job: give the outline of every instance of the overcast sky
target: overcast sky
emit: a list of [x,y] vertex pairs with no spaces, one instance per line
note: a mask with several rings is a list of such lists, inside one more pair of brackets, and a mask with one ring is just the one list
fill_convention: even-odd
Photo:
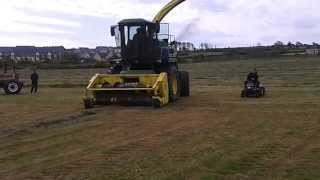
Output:
[[[300,41],[305,43],[320,42],[320,14],[318,10],[320,6],[320,0],[187,0],[169,14],[163,21],[171,24],[171,32],[179,41],[191,41],[197,45],[201,42],[209,42],[219,47],[232,46],[250,46],[259,43],[263,45],[273,44],[277,40],[285,42],[291,41],[293,42]],[[109,27],[124,18],[144,18],[151,21],[154,15],[170,0],[47,0],[0,0],[0,46],[31,45],[41,46],[62,45],[68,48],[77,47],[114,46],[114,40],[110,35]]]

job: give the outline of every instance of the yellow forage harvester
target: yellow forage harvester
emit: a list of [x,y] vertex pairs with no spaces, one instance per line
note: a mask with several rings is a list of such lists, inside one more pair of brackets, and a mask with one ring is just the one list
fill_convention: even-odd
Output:
[[144,19],[126,19],[121,21],[115,26],[111,26],[111,35],[115,37],[116,43],[121,50],[121,56],[122,58],[118,67],[114,69],[111,74],[97,74],[92,77],[86,89],[84,100],[84,104],[85,108],[91,108],[95,105],[122,104],[145,105],[152,105],[155,107],[161,107],[171,102],[177,101],[179,97],[190,96],[189,83],[189,73],[184,71],[179,71],[177,62],[175,42],[173,36],[169,34],[169,24],[165,23],[160,23],[165,16],[173,9],[185,0],[173,0],[164,7],[155,17],[152,22]]

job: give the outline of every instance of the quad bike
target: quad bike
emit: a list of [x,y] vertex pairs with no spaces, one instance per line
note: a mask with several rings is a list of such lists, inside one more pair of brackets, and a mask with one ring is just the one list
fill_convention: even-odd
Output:
[[257,81],[251,81],[249,80],[245,82],[245,86],[241,93],[241,97],[261,97],[265,96],[266,92],[265,87],[264,87]]

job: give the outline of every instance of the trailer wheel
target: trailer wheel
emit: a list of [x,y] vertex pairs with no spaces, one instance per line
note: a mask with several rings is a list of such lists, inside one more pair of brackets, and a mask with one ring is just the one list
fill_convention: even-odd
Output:
[[6,94],[11,95],[17,94],[21,91],[22,87],[21,83],[20,83],[16,81],[9,81],[9,83],[8,81],[4,87],[4,90]]
[[181,71],[179,72],[180,86],[180,96],[182,97],[186,97],[190,96],[190,92],[189,79],[189,73],[185,71]]

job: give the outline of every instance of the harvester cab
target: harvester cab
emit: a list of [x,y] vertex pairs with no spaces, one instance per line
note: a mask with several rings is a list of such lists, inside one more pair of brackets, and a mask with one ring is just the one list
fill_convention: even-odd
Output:
[[126,70],[145,70],[149,71],[152,70],[156,73],[159,73],[163,67],[163,66],[167,66],[171,63],[176,63],[174,55],[175,50],[170,38],[172,37],[169,33],[169,24],[164,24],[155,23],[142,19],[127,19],[119,22],[118,26],[111,26],[111,35],[115,37],[116,41],[117,47],[121,49],[122,64]]
[[179,71],[175,55],[175,49],[169,31],[169,24],[160,23],[163,18],[175,7],[185,0],[173,0],[164,7],[156,16],[153,21],[148,21],[144,19],[126,19],[121,21],[115,26],[111,26],[111,35],[115,37],[117,47],[121,49],[121,55],[122,59],[120,63],[121,68],[116,67],[122,70],[111,74],[96,74],[90,81],[87,87],[84,102],[85,108],[91,108],[95,105],[122,104],[147,105],[152,105],[155,107],[161,107],[171,102],[177,101],[179,97],[189,96],[189,72]]

